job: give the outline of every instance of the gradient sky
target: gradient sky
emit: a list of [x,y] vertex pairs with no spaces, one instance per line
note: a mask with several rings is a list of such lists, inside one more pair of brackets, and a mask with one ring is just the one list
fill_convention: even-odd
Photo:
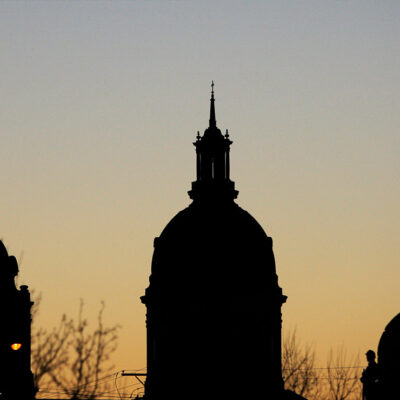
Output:
[[139,299],[148,285],[153,239],[176,213],[190,203],[186,192],[195,176],[194,134],[207,128],[211,79],[215,81],[217,125],[228,130],[234,143],[231,150],[231,176],[240,192],[237,203],[252,214],[273,238],[279,282],[289,299],[283,308],[284,331],[295,328],[301,341],[314,343],[322,360],[331,348],[343,344],[352,355],[375,347],[387,322],[400,311],[399,111],[400,97],[400,1],[334,0],[226,1],[4,1],[0,2],[0,167],[1,173],[0,234],[10,253],[21,259],[19,282],[44,295],[37,325],[54,327],[63,312],[76,316],[80,298],[85,299],[88,318],[94,321],[102,299],[106,304],[106,322],[122,324],[118,349],[113,358],[115,370],[145,367],[145,309]]

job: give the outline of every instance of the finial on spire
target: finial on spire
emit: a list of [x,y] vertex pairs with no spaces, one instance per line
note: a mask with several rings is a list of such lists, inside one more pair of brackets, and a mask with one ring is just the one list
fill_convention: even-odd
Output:
[[211,93],[211,97],[210,102],[211,100],[210,109],[210,115],[209,126],[212,127],[216,127],[215,107],[214,101],[215,103],[214,94],[214,81],[212,81],[211,88],[212,88]]

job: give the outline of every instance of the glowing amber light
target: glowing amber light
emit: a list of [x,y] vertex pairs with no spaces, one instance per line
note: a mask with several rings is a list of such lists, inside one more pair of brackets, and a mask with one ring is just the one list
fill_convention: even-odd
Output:
[[21,343],[13,343],[11,346],[12,350],[16,350],[15,351],[20,349],[22,345]]

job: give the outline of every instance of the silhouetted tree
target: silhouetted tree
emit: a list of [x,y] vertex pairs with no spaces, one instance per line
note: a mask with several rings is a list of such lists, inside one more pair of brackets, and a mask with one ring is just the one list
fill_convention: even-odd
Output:
[[[31,363],[36,387],[40,389],[42,381],[50,376],[54,371],[58,371],[61,367],[68,364],[69,360],[69,355],[68,351],[70,339],[72,335],[72,320],[68,319],[64,313],[61,319],[58,326],[53,328],[50,332],[42,328],[36,329],[34,324],[32,328],[32,340]],[[35,299],[34,309],[32,313],[33,319],[37,313],[40,301],[40,296]]]
[[330,351],[325,368],[317,367],[316,362],[317,357],[313,346],[301,344],[297,339],[296,331],[289,331],[283,340],[282,349],[282,375],[284,382],[285,388],[305,397],[309,400],[359,400],[361,397],[361,392],[359,358],[358,356],[351,358],[347,357],[346,351],[341,347],[334,351]]
[[331,350],[328,357],[326,372],[327,370],[328,393],[326,398],[330,400],[353,400],[361,398],[360,372],[359,363],[359,356],[348,359],[346,352],[342,346],[335,353]]
[[[113,366],[107,364],[111,354],[115,351],[117,344],[117,332],[120,326],[105,327],[103,321],[104,303],[101,304],[97,319],[97,326],[94,331],[89,331],[87,319],[83,315],[84,304],[81,300],[77,322],[63,315],[57,328],[48,331],[40,328],[37,330],[33,327],[32,344],[32,368],[35,375],[35,381],[39,389],[45,385],[53,384],[53,388],[72,399],[77,399],[81,397],[94,399],[98,396],[100,389],[104,389],[100,377],[110,372]],[[38,307],[40,303],[40,296],[36,300],[36,307],[33,311],[33,317],[37,314]]]
[[312,345],[302,345],[298,342],[296,332],[295,330],[289,332],[284,338],[282,348],[282,373],[285,389],[290,390],[309,399],[318,399],[319,390],[318,379],[318,374],[315,368],[315,351]]

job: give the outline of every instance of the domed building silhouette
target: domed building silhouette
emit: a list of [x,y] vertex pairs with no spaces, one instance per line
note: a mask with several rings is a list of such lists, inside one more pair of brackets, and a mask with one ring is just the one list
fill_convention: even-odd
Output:
[[154,241],[154,249],[149,286],[141,299],[147,309],[147,357],[148,369],[144,398],[154,400],[170,398],[177,399],[280,399],[284,394],[281,370],[281,306],[287,300],[278,284],[271,239],[256,220],[235,202],[238,192],[230,178],[230,147],[232,143],[227,132],[224,136],[216,125],[214,92],[212,89],[209,125],[202,136],[198,133],[195,141],[197,178],[189,192],[192,203],[174,217]]
[[396,398],[395,393],[398,396],[399,391],[398,384],[400,376],[400,312],[392,319],[386,327],[380,339],[378,347],[378,362],[380,373],[380,385],[382,398]]

